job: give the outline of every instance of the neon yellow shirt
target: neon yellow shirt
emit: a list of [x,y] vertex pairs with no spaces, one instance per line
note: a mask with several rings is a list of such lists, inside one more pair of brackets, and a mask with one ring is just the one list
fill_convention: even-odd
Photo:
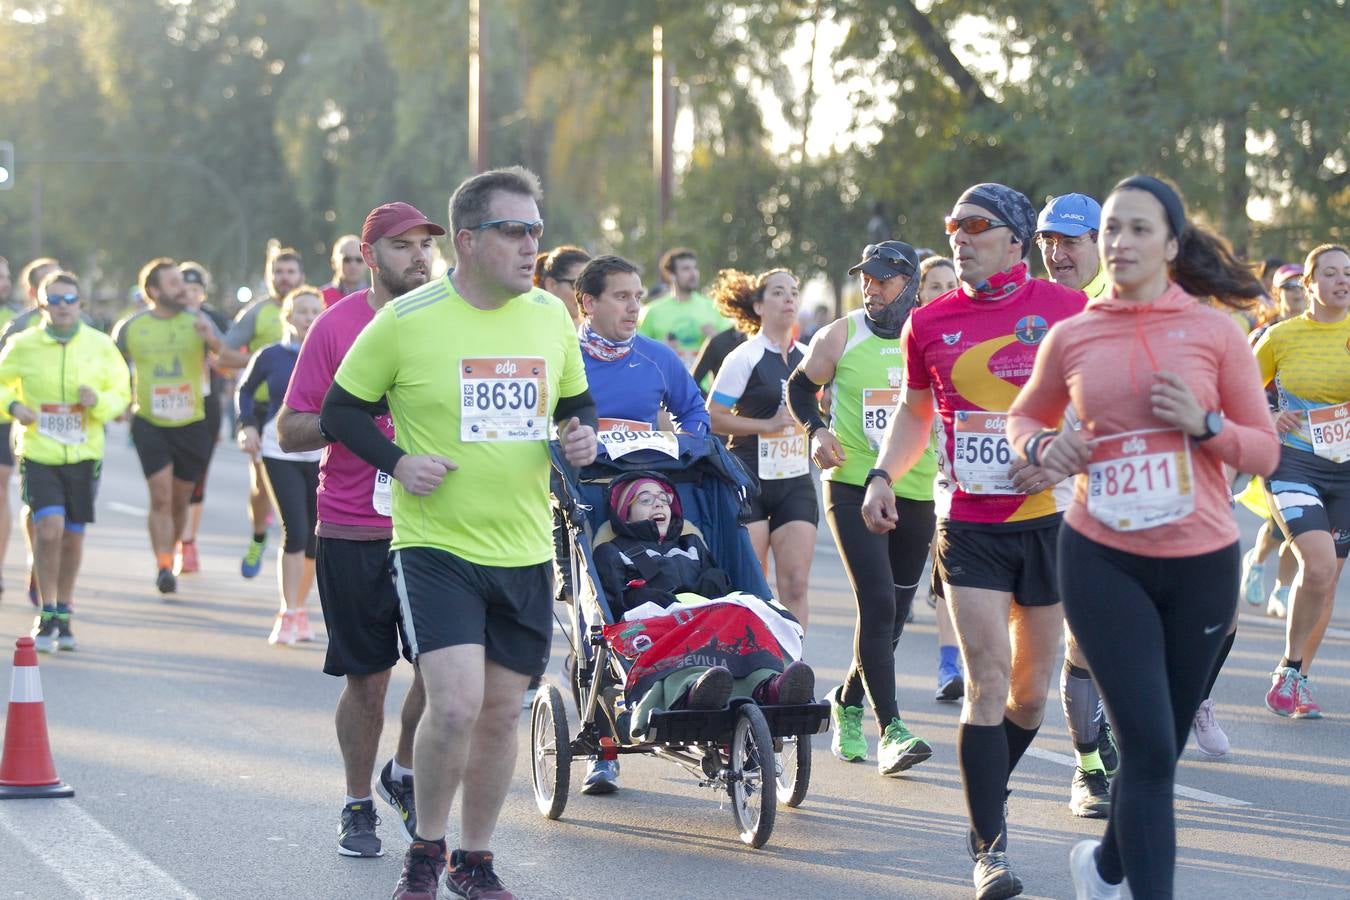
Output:
[[[104,424],[122,413],[131,401],[128,369],[112,338],[82,323],[68,342],[59,342],[43,329],[34,328],[14,336],[0,355],[0,409],[6,410],[15,399],[38,414],[38,420],[17,430],[16,453],[23,458],[44,465],[62,465],[104,457]],[[97,402],[87,409],[79,406],[79,387],[89,386],[97,395]]]
[[[708,336],[704,332],[704,326],[710,326],[712,335],[724,330],[733,324],[719,313],[713,299],[694,291],[688,300],[681,301],[672,295],[656,300],[644,308],[638,330],[642,334],[655,340],[665,342],[673,337],[683,358],[696,354]],[[686,360],[686,368],[691,367],[692,363]]]
[[[1274,324],[1261,335],[1254,349],[1264,384],[1275,383],[1281,411],[1303,412],[1350,401],[1350,316],[1338,323],[1318,323],[1306,314]],[[1284,435],[1283,442],[1293,448],[1312,451],[1308,419],[1304,416],[1298,428]]]
[[132,366],[134,413],[154,425],[168,428],[184,426],[204,419],[203,386],[202,374],[207,353],[205,341],[195,330],[196,315],[183,310],[169,317],[159,317],[147,308],[118,323],[113,334],[117,347]]
[[335,381],[348,392],[371,403],[386,395],[397,429],[396,443],[410,454],[439,454],[458,464],[426,498],[413,495],[394,482],[392,547],[433,547],[480,565],[515,567],[538,564],[553,559],[552,522],[548,504],[550,467],[547,440],[558,397],[579,395],[588,388],[575,327],[563,302],[539,288],[513,298],[498,310],[481,310],[465,302],[446,275],[387,304],[363,330],[336,372]]

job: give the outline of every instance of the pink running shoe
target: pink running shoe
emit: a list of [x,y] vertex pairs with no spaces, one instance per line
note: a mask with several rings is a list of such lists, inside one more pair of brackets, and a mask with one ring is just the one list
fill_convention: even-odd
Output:
[[1293,714],[1293,718],[1302,718],[1317,719],[1322,717],[1322,712],[1320,707],[1312,697],[1310,682],[1308,676],[1302,676],[1299,680],[1296,695],[1296,705]]
[[293,646],[297,640],[296,615],[291,611],[277,612],[272,630],[267,639],[269,644]]
[[199,572],[200,568],[198,553],[195,541],[181,541],[178,546],[179,552],[177,558],[176,574],[193,574]]
[[1301,675],[1292,668],[1280,667],[1271,674],[1272,685],[1265,698],[1266,707],[1279,716],[1290,717],[1296,713]]
[[314,633],[307,617],[307,610],[301,609],[295,612],[295,622],[296,640],[300,642],[310,642],[314,640]]

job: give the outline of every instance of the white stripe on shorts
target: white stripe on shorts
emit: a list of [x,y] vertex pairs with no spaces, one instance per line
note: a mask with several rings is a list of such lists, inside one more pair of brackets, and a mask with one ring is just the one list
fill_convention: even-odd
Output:
[[401,551],[395,550],[392,556],[392,561],[395,574],[394,582],[399,601],[401,614],[403,621],[404,631],[408,644],[410,655],[415,663],[419,653],[418,643],[401,561]]

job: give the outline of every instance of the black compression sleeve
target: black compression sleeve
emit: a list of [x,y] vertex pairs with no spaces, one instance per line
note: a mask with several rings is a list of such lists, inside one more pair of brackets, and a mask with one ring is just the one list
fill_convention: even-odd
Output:
[[818,430],[827,426],[820,414],[817,394],[821,387],[813,382],[799,365],[789,378],[787,390],[789,410],[800,425],[806,429],[809,435],[813,435]]
[[596,405],[588,390],[585,390],[580,394],[569,397],[561,397],[556,405],[553,417],[555,423],[561,423],[574,416],[578,418],[583,425],[587,425],[594,429],[598,429],[598,413]]
[[367,402],[347,391],[334,382],[325,396],[320,416],[320,426],[323,432],[344,445],[364,461],[382,471],[392,474],[398,461],[405,455],[404,451],[386,437],[374,420],[374,416],[382,413],[386,408],[383,401]]

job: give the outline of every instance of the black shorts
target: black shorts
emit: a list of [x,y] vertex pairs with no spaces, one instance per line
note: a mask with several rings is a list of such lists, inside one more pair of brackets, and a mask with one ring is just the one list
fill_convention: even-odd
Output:
[[89,460],[59,465],[47,465],[27,460],[20,460],[21,496],[36,520],[48,511],[59,509],[68,524],[84,525],[94,522],[95,502],[102,464],[102,460]]
[[204,398],[205,421],[211,436],[211,440],[207,447],[206,459],[202,474],[196,480],[193,493],[190,498],[190,504],[200,504],[204,501],[207,472],[218,441],[222,417],[220,396],[216,389],[216,383],[214,378],[212,383],[213,391]]
[[449,646],[476,644],[484,646],[486,659],[525,675],[540,675],[545,671],[552,645],[553,561],[520,567],[496,567],[474,564],[439,548],[407,547],[394,551],[390,559],[402,613],[404,634],[412,657]]
[[959,526],[953,527],[947,522],[938,523],[934,563],[945,585],[993,590],[1011,594],[1020,606],[1048,606],[1059,602],[1057,586],[1056,551],[1060,520],[1056,517],[1052,524],[1023,530],[991,531]]
[[1310,452],[1282,446],[1279,465],[1265,481],[1271,509],[1277,511],[1276,518],[1290,539],[1305,533],[1321,531],[1332,534],[1337,556],[1344,560],[1350,553],[1350,463],[1334,463]]
[[213,446],[214,439],[205,420],[174,427],[157,426],[139,416],[132,416],[131,436],[139,457],[144,475],[148,478],[172,463],[173,477],[181,481],[196,482],[205,471]]
[[316,581],[329,641],[323,671],[332,676],[367,675],[391,669],[398,661],[401,640],[405,658],[411,659],[407,642],[401,632],[399,601],[389,569],[389,540],[362,541],[322,537],[317,540]]
[[12,438],[12,421],[8,422],[0,423],[0,438],[4,438],[0,445],[0,466],[6,466],[13,467],[15,464],[15,459],[11,442]]
[[768,520],[770,532],[790,522],[802,521],[818,527],[819,511],[814,478],[808,474],[790,479],[758,480],[759,493],[750,503],[744,521],[748,523]]

